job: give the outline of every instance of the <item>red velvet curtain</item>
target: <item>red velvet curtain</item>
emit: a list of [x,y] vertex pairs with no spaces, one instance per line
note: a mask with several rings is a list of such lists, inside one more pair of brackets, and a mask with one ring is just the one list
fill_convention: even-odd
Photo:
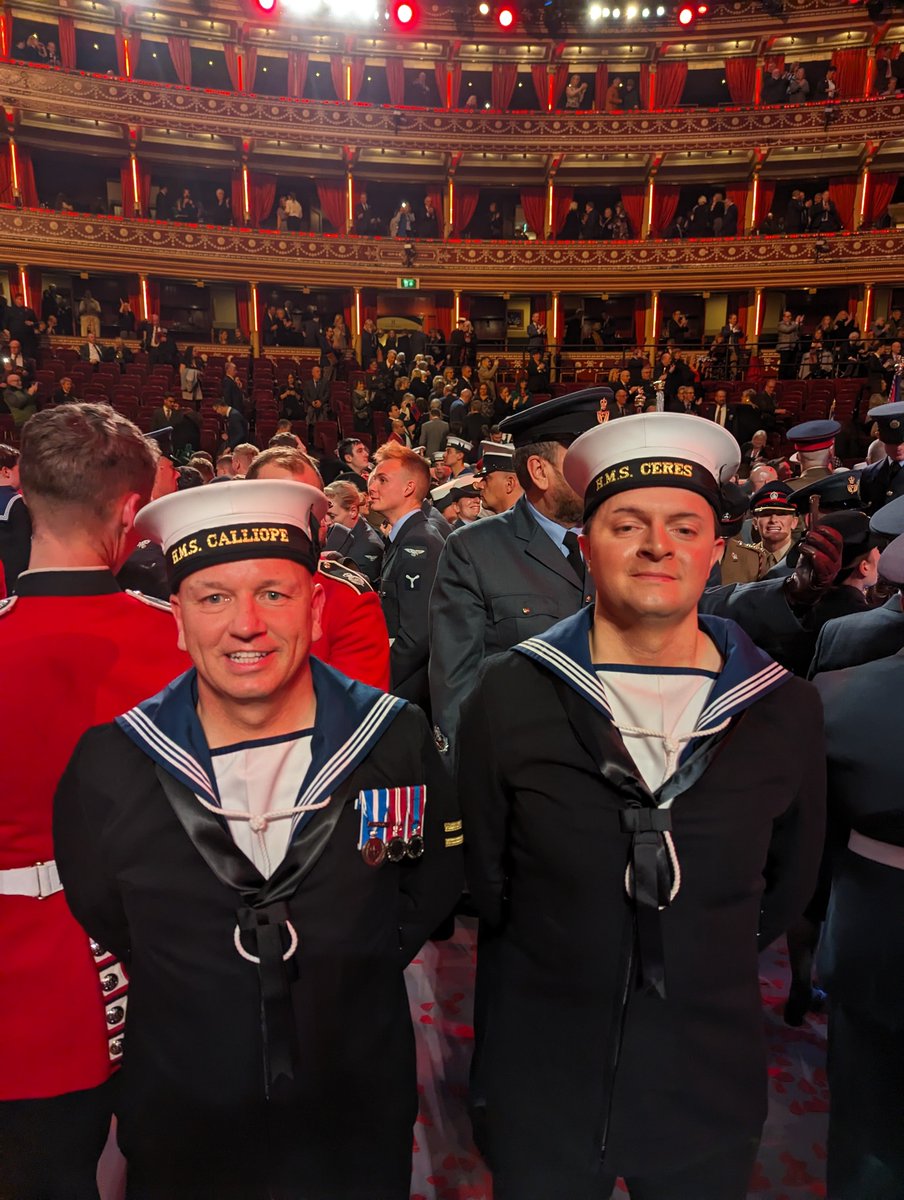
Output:
[[75,26],[74,18],[61,14],[58,19],[59,43],[59,49],[61,65],[65,68],[75,69],[77,65]]
[[[129,30],[127,34],[122,28],[116,28],[115,33],[115,44],[118,72],[121,77],[133,77],[138,64],[141,40],[141,35],[140,31]],[[128,42],[129,59],[128,70],[127,69],[125,47]]]
[[389,57],[386,61],[386,74],[390,103],[397,106],[405,104],[405,81],[404,64],[402,58]]
[[444,199],[443,189],[439,188],[427,186],[426,195],[430,200],[437,215],[437,225],[438,229],[437,236],[443,239],[445,232]]
[[829,180],[829,194],[836,207],[840,219],[844,230],[854,230],[854,209],[858,180],[858,176],[852,175]]
[[651,81],[656,78],[651,71],[649,63],[643,62],[640,65],[639,78],[639,91],[641,106],[646,109],[651,107]]
[[148,308],[148,318],[155,314],[160,318],[160,286],[158,281],[150,279],[146,279],[146,288]]
[[757,72],[755,55],[740,57],[728,58],[725,62],[726,82],[732,102],[737,105],[747,105],[754,102]]
[[435,63],[435,75],[440,108],[458,108],[462,69],[462,65],[454,64],[448,73],[451,77],[451,104],[447,104],[447,64],[443,62]]
[[479,199],[480,190],[478,186],[456,185],[454,189],[454,201],[452,218],[453,236],[461,237],[475,215]]
[[493,109],[501,111],[508,111],[517,81],[518,63],[495,63],[491,75],[491,105]]
[[287,55],[288,67],[288,93],[290,97],[297,98],[303,96],[305,87],[309,56],[307,51],[295,50],[290,50]]
[[832,60],[836,70],[837,93],[839,98],[844,99],[860,98],[864,95],[868,54],[867,47],[856,47],[836,51]]
[[14,205],[14,197],[10,157],[8,147],[4,144],[0,150],[0,205]]
[[346,100],[345,75],[345,66],[341,54],[332,54],[330,57],[330,72],[333,85],[337,98],[341,101]]
[[676,107],[680,102],[687,76],[688,68],[687,62],[681,61],[664,61],[657,65],[655,96],[656,109],[664,109]]
[[189,39],[184,36],[169,34],[167,40],[167,44],[174,69],[180,84],[191,87],[192,77],[192,69]]
[[738,212],[737,227],[738,235],[743,235],[745,231],[745,215],[747,199],[747,186],[726,187],[726,196],[737,206]]
[[13,56],[13,15],[11,10],[4,8],[0,13],[0,53],[5,57],[9,58]]
[[520,191],[520,199],[526,221],[529,226],[536,234],[538,239],[542,240],[546,238],[546,189],[542,187],[523,187]]
[[549,75],[545,64],[531,64],[531,74],[540,109],[545,112],[549,106]]
[[630,227],[629,236],[636,239],[641,237],[643,218],[643,212],[646,189],[644,185],[621,187],[621,199],[627,215]]
[[337,233],[342,234],[346,232],[346,187],[344,181],[317,181],[317,191],[322,215],[334,228]]
[[560,64],[556,66],[554,75],[552,96],[553,100],[553,109],[559,109],[563,103],[563,95],[569,76],[569,68],[567,64]]
[[596,69],[594,97],[594,108],[598,111],[605,111],[605,102],[608,85],[608,65],[605,63],[598,63]]
[[564,227],[574,194],[574,189],[556,184],[554,187],[553,214],[554,231],[557,237]]
[[351,101],[357,101],[365,76],[366,64],[364,56],[359,55],[351,57]]
[[776,182],[759,177],[756,204],[754,215],[754,228],[758,229],[761,222],[772,209],[776,188]]
[[899,173],[869,173],[866,186],[867,192],[864,210],[864,225],[871,228],[877,220],[885,214],[896,190],[899,179]]
[[642,347],[645,343],[646,307],[645,295],[637,295],[634,300],[634,308],[633,319],[635,344]]
[[239,50],[234,44],[228,43],[224,48],[225,62],[231,83],[234,90],[244,92],[253,92],[257,61],[257,48],[251,47],[242,49],[241,54],[243,60],[241,76],[239,70]]
[[276,180],[274,176],[256,172],[249,172],[248,180],[250,208],[250,224],[255,228],[260,228],[272,211],[276,196]]
[[238,327],[245,338],[250,338],[251,328],[250,329],[249,285],[240,283],[236,287],[236,304]]
[[453,328],[454,309],[452,301],[441,302],[439,298],[435,296],[434,303],[434,309],[437,328],[447,340]]
[[678,206],[680,195],[680,185],[655,183],[653,193],[652,215],[651,228],[654,237],[660,238],[664,236],[666,231],[674,219]]
[[17,155],[19,190],[23,205],[30,208],[38,208],[40,203],[35,182],[33,166],[30,150],[17,144]]
[[244,212],[244,204],[242,174],[240,170],[232,174],[230,184],[230,200],[234,224],[239,227],[243,227],[247,224]]
[[151,177],[149,172],[138,163],[137,168],[139,195],[139,207],[140,211],[136,212],[131,164],[128,160],[120,169],[122,204],[122,214],[124,218],[147,217],[149,213],[149,201]]

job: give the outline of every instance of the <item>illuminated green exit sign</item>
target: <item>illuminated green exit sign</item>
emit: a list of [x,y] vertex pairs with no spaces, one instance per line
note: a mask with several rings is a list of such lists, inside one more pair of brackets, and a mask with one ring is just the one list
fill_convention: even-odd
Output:
[[398,287],[402,290],[416,290],[418,287],[418,279],[415,277],[398,277]]

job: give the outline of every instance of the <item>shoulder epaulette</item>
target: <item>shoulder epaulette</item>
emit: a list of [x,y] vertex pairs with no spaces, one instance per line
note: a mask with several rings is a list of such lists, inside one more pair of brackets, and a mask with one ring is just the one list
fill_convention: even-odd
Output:
[[762,545],[758,544],[748,543],[742,541],[738,543],[743,548],[755,551],[762,556],[764,552]]
[[371,584],[363,574],[342,560],[321,556],[318,565],[318,572],[345,584],[359,594],[365,594],[373,591]]
[[132,589],[126,589],[127,594],[147,605],[162,611],[172,613],[171,603]]
[[11,611],[15,604],[19,596],[13,595],[0,600],[0,617],[6,615]]

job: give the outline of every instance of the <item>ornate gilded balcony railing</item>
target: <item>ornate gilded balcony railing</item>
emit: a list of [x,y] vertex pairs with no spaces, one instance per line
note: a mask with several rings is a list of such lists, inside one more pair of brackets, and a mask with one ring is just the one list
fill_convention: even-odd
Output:
[[175,224],[3,207],[0,211],[0,259],[10,263],[96,272],[130,272],[199,280],[251,280],[295,285],[395,287],[399,276],[415,276],[421,289],[524,290],[578,292],[668,290],[707,290],[868,283],[900,283],[903,276],[904,230],[812,237],[742,238],[685,242],[659,241],[617,243],[433,241],[414,242],[414,263],[406,265],[401,240],[295,234]]
[[833,103],[829,123],[825,104],[764,108],[746,107],[618,114],[590,113],[519,113],[449,111],[275,98],[125,80],[7,62],[0,64],[0,95],[5,106],[65,117],[171,128],[176,131],[311,144],[329,143],[363,147],[424,149],[439,152],[489,149],[497,153],[583,154],[588,152],[665,151],[711,144],[722,150],[786,145],[815,146],[899,137],[904,126],[904,99],[890,98]]

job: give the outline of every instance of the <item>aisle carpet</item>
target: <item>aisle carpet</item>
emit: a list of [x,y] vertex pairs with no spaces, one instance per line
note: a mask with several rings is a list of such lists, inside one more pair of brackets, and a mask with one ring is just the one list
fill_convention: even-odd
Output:
[[[408,991],[417,1034],[420,1112],[416,1128],[412,1200],[492,1200],[492,1190],[487,1171],[472,1143],[466,1111],[467,1072],[473,1043],[472,1002],[475,922],[459,919],[452,939],[441,944],[429,943],[407,971]],[[811,1016],[801,1029],[790,1029],[781,1018],[788,977],[787,953],[783,941],[760,957],[760,980],[769,1053],[769,1113],[758,1162],[749,1194],[750,1200],[807,1200],[825,1196],[824,1169],[828,1094],[825,1071],[825,1018]],[[615,1199],[626,1194],[619,1184]]]

